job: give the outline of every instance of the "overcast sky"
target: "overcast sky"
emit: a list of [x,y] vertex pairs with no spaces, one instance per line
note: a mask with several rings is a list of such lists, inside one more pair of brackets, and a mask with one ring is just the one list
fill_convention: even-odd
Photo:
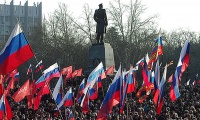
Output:
[[[142,0],[142,4],[146,5],[147,9],[145,14],[148,15],[158,14],[159,16],[156,21],[157,22],[159,27],[162,29],[169,31],[180,28],[187,29],[198,32],[200,32],[200,0]],[[109,9],[108,7],[109,5],[109,1],[113,1],[114,0],[28,0],[29,4],[29,5],[33,5],[33,2],[40,2],[42,1],[43,7],[43,14],[48,15],[48,13],[50,13],[54,11],[54,9],[58,8],[58,3],[66,3],[68,6],[70,11],[74,13],[74,16],[80,16],[82,12],[83,9],[82,9],[85,3],[89,4],[90,8],[94,10],[98,8],[98,3],[103,3],[104,7],[104,8]],[[19,4],[20,0],[14,0],[14,4]],[[126,2],[130,0],[128,0],[121,0],[121,2]],[[24,4],[26,0],[21,0],[23,5]],[[12,0],[6,0],[7,4]],[[2,4],[4,0],[0,0],[1,5]]]

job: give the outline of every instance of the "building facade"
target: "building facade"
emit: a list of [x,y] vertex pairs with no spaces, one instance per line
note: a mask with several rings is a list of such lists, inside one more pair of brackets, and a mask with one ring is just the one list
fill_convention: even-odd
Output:
[[10,35],[14,27],[17,22],[21,22],[20,23],[25,34],[26,35],[30,35],[34,26],[37,25],[42,25],[42,2],[38,3],[37,4],[33,3],[33,6],[28,6],[28,0],[27,0],[23,6],[20,1],[19,5],[14,5],[14,0],[12,0],[9,5],[7,4],[0,4],[0,40],[6,41]]

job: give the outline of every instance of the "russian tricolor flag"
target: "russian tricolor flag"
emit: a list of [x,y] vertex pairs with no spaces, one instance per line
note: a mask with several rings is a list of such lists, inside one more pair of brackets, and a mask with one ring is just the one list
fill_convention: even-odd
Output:
[[62,93],[60,92],[62,88],[63,82],[62,76],[61,75],[54,89],[53,93],[53,97],[57,104],[59,104],[61,101],[62,97]]
[[182,74],[187,68],[189,64],[189,56],[190,44],[189,42],[191,41],[187,40],[186,41],[181,51],[177,67],[175,73],[173,77],[171,86],[170,91],[170,97],[172,101],[175,101],[179,96],[180,98],[179,85],[179,79],[181,79]]
[[83,79],[79,87],[79,88],[76,98],[77,103],[81,103],[82,98],[81,100],[81,98],[83,94],[83,91],[85,87],[85,79]]
[[[90,74],[87,80],[87,82],[84,90],[83,91],[83,92],[85,95],[88,89],[92,89],[94,85],[98,83],[98,79],[102,74],[106,74],[104,72],[103,63],[101,62]],[[92,94],[88,95],[91,96],[92,96]]]
[[36,65],[35,70],[36,73],[40,71],[41,69],[42,71],[43,66],[44,68],[42,60]]
[[30,64],[28,69],[27,72],[27,76],[29,76],[32,72],[32,65]]
[[[4,118],[12,119],[13,117],[12,111],[8,102],[5,96],[3,94],[0,100],[0,119],[6,119]],[[7,117],[4,117],[5,116]]]
[[154,90],[156,93],[157,88],[158,89],[160,82],[160,72],[159,59],[157,59],[155,70],[154,80],[155,78],[154,83]]
[[36,88],[39,88],[45,85],[46,81],[48,84],[52,78],[56,77],[60,77],[60,75],[59,68],[57,63],[54,64],[48,68],[42,73],[44,73],[36,82]]
[[154,49],[153,49],[149,59],[150,59],[148,63],[148,69],[151,70],[152,68],[152,63],[156,61],[157,57],[163,54],[162,47],[162,42],[161,31],[160,29],[158,37],[155,42],[155,46]]
[[60,77],[60,73],[59,68],[57,63],[56,63],[52,65],[47,69],[43,71],[45,72],[43,72],[45,76],[46,81],[49,82],[50,82],[51,79],[55,77]]
[[125,93],[129,94],[127,93],[132,93],[133,92],[135,88],[135,83],[134,85],[135,82],[133,72],[135,72],[132,67],[131,67],[128,74],[128,78],[127,83],[128,81],[127,92]]
[[70,88],[67,92],[64,97],[58,105],[57,108],[57,110],[63,106],[63,105],[67,107],[74,105],[73,104],[73,97],[72,88]]
[[40,88],[40,87],[44,86],[46,81],[45,80],[45,75],[44,74],[35,82],[36,88]]
[[157,90],[156,91],[155,96],[154,94],[154,99],[153,99],[156,106],[157,106],[156,110],[159,115],[160,115],[162,109],[162,105],[164,101],[164,93],[166,92],[164,92],[166,80],[167,69],[167,65],[166,65],[164,70],[162,79]]
[[99,112],[97,116],[97,120],[104,119],[106,119],[107,115],[111,113],[112,111],[113,106],[117,105],[118,103],[119,105],[120,99],[120,89],[122,76],[121,73],[121,64],[119,68],[119,69],[114,78],[112,81],[112,82],[109,87],[105,97],[102,104]]
[[142,70],[142,75],[144,82],[144,83],[146,86],[150,86],[151,85],[150,81],[149,77],[150,79],[149,72],[147,64],[148,60],[148,54],[147,54],[144,60],[144,62]]
[[32,52],[31,48],[26,39],[23,32],[22,31],[19,23],[17,23],[4,47],[0,53],[0,74],[5,75],[15,69],[22,64],[34,56],[33,52]]

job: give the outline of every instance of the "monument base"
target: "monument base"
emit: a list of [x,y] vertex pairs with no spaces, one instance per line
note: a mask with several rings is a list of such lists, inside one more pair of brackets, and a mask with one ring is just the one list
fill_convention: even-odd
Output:
[[102,62],[105,70],[110,67],[110,66],[115,65],[114,58],[113,49],[109,43],[95,43],[97,44],[92,44],[92,45],[89,49],[89,54],[88,69],[87,73],[89,73],[96,68],[97,65],[101,62]]

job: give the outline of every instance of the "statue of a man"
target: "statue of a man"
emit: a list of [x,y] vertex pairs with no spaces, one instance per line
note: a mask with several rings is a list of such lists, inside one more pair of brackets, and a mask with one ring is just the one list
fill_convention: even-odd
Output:
[[94,20],[97,22],[96,29],[97,36],[96,37],[97,43],[99,43],[99,39],[102,44],[103,42],[103,36],[105,32],[106,34],[106,28],[108,24],[107,18],[106,11],[107,10],[103,9],[103,4],[99,4],[99,9],[96,9],[94,15]]

